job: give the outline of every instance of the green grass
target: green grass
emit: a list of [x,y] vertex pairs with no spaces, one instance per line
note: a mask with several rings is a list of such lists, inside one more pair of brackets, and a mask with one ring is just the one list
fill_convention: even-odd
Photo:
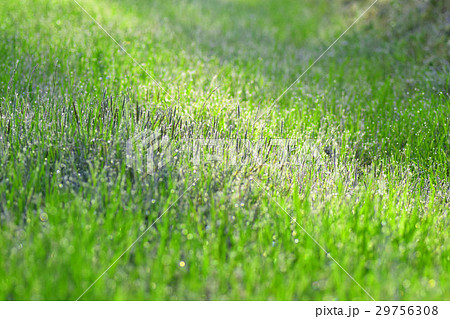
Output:
[[[450,241],[449,237],[450,173],[450,115],[448,45],[448,7],[429,0],[424,8],[407,1],[381,1],[322,58],[303,78],[276,103],[272,113],[254,122],[273,102],[371,3],[364,1],[352,5],[345,1],[279,1],[259,0],[79,1],[99,22],[164,87],[165,93],[71,0],[59,1],[39,0],[0,1],[0,192],[0,300],[76,300],[158,216],[162,218],[83,296],[84,300],[366,300],[370,297],[288,217],[283,208],[353,276],[376,300],[450,299]],[[262,154],[269,164],[279,161],[270,141],[276,138],[297,139],[299,146],[294,152],[301,165],[239,165],[232,167],[216,162],[195,167],[186,150],[152,176],[126,167],[125,141],[145,129],[167,133],[175,146],[184,138],[265,139]]]

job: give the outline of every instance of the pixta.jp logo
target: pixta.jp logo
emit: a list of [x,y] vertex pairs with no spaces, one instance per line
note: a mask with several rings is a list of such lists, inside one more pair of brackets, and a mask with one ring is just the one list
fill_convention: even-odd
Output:
[[265,139],[253,140],[236,138],[236,139],[180,138],[172,141],[169,136],[156,131],[145,130],[127,141],[126,146],[126,166],[148,174],[153,174],[167,165],[190,163],[195,166],[205,165],[214,163],[229,166],[255,165],[274,166],[299,165],[308,153],[308,158],[317,158],[321,157],[320,153],[317,148],[306,142],[301,143],[296,139]]

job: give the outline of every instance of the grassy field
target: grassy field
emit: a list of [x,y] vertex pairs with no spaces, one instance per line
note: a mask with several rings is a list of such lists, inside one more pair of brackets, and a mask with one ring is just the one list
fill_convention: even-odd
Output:
[[[370,1],[169,0],[161,1],[127,0],[78,0],[81,4],[133,58],[124,53],[73,0],[0,0],[0,300],[87,300],[425,300],[450,298],[450,241],[449,236],[450,178],[450,26],[449,7],[442,1],[379,1],[281,98],[275,101],[369,5]],[[178,153],[167,165],[153,174],[126,166],[126,142],[141,132],[150,130],[167,136]],[[251,160],[240,147],[237,165],[231,166],[224,161],[193,161],[192,152],[182,147],[187,139],[262,140],[258,155],[264,161]],[[296,144],[287,161],[277,152],[276,139],[294,139]],[[236,151],[231,142],[222,149],[225,159]],[[119,259],[122,253],[148,228],[147,232]],[[89,289],[90,285],[115,261],[114,265]]]

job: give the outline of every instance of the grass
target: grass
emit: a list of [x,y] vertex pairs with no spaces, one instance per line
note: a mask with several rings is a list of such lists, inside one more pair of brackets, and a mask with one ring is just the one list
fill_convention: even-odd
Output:
[[[370,3],[366,2],[291,1],[247,0],[182,1],[104,0],[79,1],[168,92],[158,87],[73,1],[23,0],[1,1],[0,26],[0,299],[5,300],[75,300],[159,217],[154,225],[81,299],[88,300],[365,300],[370,297],[300,229],[299,224],[377,300],[449,299],[450,288],[449,213],[450,193],[450,117],[448,43],[448,7],[428,0],[425,7],[401,1],[379,3],[290,90],[275,105],[272,112],[255,122],[282,92],[323,52]],[[212,138],[264,140],[260,153],[270,165],[245,164],[234,166],[208,162],[196,167],[189,152],[181,148],[184,139]],[[152,176],[126,167],[125,141],[144,130],[163,131],[180,150],[176,159]],[[292,155],[299,160],[298,166],[280,162],[272,145],[275,138],[295,139],[299,145]],[[233,149],[228,145],[223,151],[227,157]]]

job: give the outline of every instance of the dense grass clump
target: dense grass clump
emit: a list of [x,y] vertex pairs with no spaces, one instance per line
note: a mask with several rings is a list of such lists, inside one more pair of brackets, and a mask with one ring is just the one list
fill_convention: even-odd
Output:
[[[450,148],[449,7],[438,1],[379,1],[300,81],[275,102],[280,95],[355,19],[371,2],[325,1],[184,0],[152,1],[78,1],[143,68],[139,66],[72,1],[22,0],[1,2],[0,29],[0,298],[6,300],[77,299],[144,231],[149,230],[82,296],[82,300],[362,300],[448,299],[450,291],[450,242],[448,234],[450,199]],[[169,139],[174,152],[164,167],[152,173],[130,167],[126,153],[128,139],[152,130],[160,146]],[[222,161],[195,160],[193,142],[206,139],[222,139],[221,147],[207,149],[221,155]],[[294,141],[287,157],[280,156],[280,138]],[[248,140],[256,146],[251,154],[246,147]],[[236,155],[237,163],[229,162]]]

